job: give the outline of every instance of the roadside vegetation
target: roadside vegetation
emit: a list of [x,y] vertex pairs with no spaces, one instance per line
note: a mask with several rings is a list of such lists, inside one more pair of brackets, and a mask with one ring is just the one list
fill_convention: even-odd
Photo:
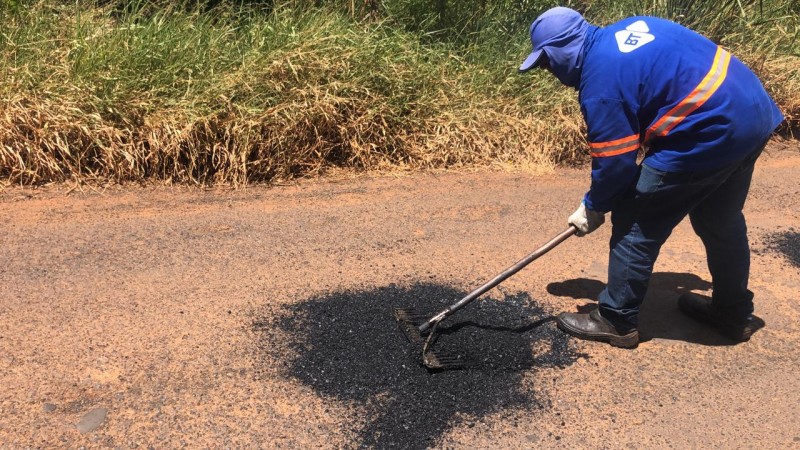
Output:
[[[529,50],[527,27],[536,15],[558,2],[531,0],[391,0],[197,1],[178,4],[173,1],[112,1],[0,0],[0,185],[58,182],[96,183],[140,181],[238,185],[322,174],[334,167],[352,170],[397,170],[487,166],[539,169],[586,160],[581,118],[574,92],[541,73],[518,75],[515,70]],[[687,24],[729,48],[757,72],[788,118],[782,132],[788,136],[800,129],[800,6],[795,0],[639,1],[569,1],[594,24],[603,25],[632,14],[654,14]]]

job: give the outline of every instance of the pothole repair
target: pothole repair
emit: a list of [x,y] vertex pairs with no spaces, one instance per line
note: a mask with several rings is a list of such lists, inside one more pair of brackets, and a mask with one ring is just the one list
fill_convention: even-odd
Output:
[[398,328],[391,311],[391,307],[404,307],[434,313],[466,294],[448,287],[434,284],[418,284],[405,288],[392,285],[371,291],[331,293],[285,307],[278,315],[255,320],[254,327],[261,339],[259,346],[266,364],[280,364],[285,375],[310,386],[321,396],[356,405],[350,417],[342,418],[341,424],[352,424],[353,446],[373,448],[428,448],[451,428],[464,424],[470,425],[493,413],[511,410],[540,410],[549,406],[546,392],[525,379],[532,370],[565,368],[580,358],[567,337],[556,329],[551,316],[525,293],[507,296],[499,300],[488,298],[480,299],[442,324],[443,333],[436,345],[444,351],[467,355],[475,364],[467,370],[430,373],[421,365],[421,348],[409,343]]

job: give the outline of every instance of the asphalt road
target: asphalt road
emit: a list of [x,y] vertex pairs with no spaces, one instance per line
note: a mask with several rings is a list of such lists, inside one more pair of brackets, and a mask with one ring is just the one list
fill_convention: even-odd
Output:
[[572,238],[451,319],[439,345],[474,362],[468,370],[430,374],[419,366],[418,349],[404,340],[391,315],[393,305],[434,311],[464,295],[560,232],[588,184],[588,169],[563,169],[544,175],[487,171],[305,181],[290,185],[239,190],[149,187],[5,189],[0,195],[0,448],[64,447],[141,448],[207,447],[246,448],[532,448],[666,448],[791,448],[800,446],[800,355],[800,257],[800,147],[774,144],[759,163],[746,210],[753,249],[751,286],[756,294],[756,311],[768,324],[747,343],[735,345],[678,313],[676,299],[683,290],[707,291],[711,286],[701,243],[685,221],[665,245],[641,315],[643,343],[633,351],[567,338],[554,327],[553,314],[591,307],[604,282],[609,226],[585,238]]

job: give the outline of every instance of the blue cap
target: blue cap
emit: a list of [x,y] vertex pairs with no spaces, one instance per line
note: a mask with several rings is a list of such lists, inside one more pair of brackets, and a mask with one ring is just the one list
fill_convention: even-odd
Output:
[[525,72],[534,68],[538,65],[541,55],[545,52],[541,49],[533,51],[525,60],[519,68],[519,72]]
[[525,60],[519,68],[519,72],[524,72],[532,69],[538,65],[544,52],[546,54],[545,46],[559,46],[564,38],[574,33],[574,30],[582,28],[586,22],[582,15],[576,11],[565,7],[555,7],[541,14],[532,24],[530,28],[530,37],[533,48],[532,52]]

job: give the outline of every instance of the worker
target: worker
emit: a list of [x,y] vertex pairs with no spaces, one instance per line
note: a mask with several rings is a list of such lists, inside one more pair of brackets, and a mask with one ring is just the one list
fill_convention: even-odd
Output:
[[[550,71],[562,84],[575,88],[586,125],[592,163],[590,188],[567,222],[577,228],[577,236],[585,236],[603,224],[608,211],[612,222],[607,285],[598,297],[598,308],[588,313],[561,313],[557,319],[558,328],[578,338],[606,342],[616,347],[635,348],[639,343],[638,317],[658,253],[672,231],[687,215],[705,247],[713,289],[711,298],[687,292],[677,299],[681,312],[712,327],[735,342],[744,342],[765,323],[753,314],[753,294],[748,288],[750,253],[743,208],[757,158],[784,117],[755,74],[723,47],[679,24],[655,17],[631,17],[602,28],[589,24],[578,11],[558,6],[540,15],[529,28],[533,51],[518,69],[523,73],[537,67]],[[645,150],[641,162],[637,163],[640,148]]]

